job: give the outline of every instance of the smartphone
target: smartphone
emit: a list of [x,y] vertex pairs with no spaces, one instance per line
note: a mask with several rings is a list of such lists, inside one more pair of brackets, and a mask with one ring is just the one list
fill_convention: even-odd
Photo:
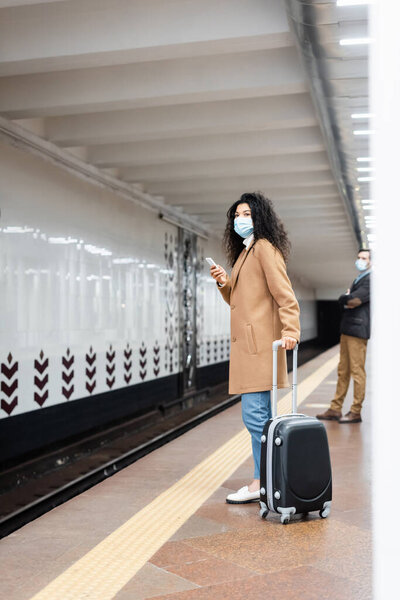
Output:
[[217,266],[215,262],[212,258],[208,257],[205,258],[205,259],[211,267],[212,266]]

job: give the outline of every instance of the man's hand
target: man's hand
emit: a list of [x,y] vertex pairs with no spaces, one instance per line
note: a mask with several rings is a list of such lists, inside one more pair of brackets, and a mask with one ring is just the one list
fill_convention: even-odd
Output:
[[360,299],[356,297],[351,299],[347,302],[346,306],[351,309],[355,308],[361,305],[362,303],[361,299]]
[[283,336],[281,342],[282,340],[282,347],[283,349],[292,350],[294,349],[297,343],[297,340],[291,337],[287,336]]

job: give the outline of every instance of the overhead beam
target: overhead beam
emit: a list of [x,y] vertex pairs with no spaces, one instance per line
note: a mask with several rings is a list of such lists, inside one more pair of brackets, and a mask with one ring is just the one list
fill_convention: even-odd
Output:
[[324,145],[318,127],[308,127],[291,130],[280,130],[249,132],[244,133],[203,136],[196,136],[189,138],[174,139],[123,144],[114,144],[89,147],[88,160],[99,166],[114,167],[149,165],[219,159],[269,156],[324,151]]
[[[274,203],[277,206],[283,203],[287,204],[290,203],[294,204],[305,201],[313,201],[326,200],[326,202],[337,202],[339,198],[336,183],[319,189],[317,187],[303,186],[299,186],[296,188],[268,188],[267,195]],[[176,194],[164,195],[165,201],[172,205],[188,207],[190,205],[194,206],[199,205],[216,205],[228,209],[241,195],[229,191],[212,194],[206,193],[197,193],[177,195]]]
[[65,2],[54,6],[40,3],[17,10],[9,8],[0,12],[0,37],[2,41],[0,75],[10,75],[96,67],[224,53],[277,48],[293,45],[288,26],[283,3],[272,0],[248,0],[244,2],[240,0],[203,0],[199,3],[184,0],[140,2],[121,0],[82,0],[73,2]]
[[200,57],[122,65],[9,77],[2,78],[0,94],[0,112],[10,119],[85,113],[143,107],[182,104],[193,102],[280,95],[306,92],[306,86],[295,48],[283,48],[278,50],[261,51],[206,57]]
[[66,0],[0,0],[0,9],[5,8],[17,7],[22,6],[35,5],[43,3],[47,4],[57,2],[63,2]]
[[[312,205],[305,205],[299,202],[297,205],[291,206],[286,206],[283,204],[275,206],[276,212],[280,215],[300,217],[304,215],[304,218],[308,218],[308,215],[318,214],[320,217],[335,216],[341,216],[343,213],[343,208],[340,204],[334,205],[316,203]],[[202,216],[203,215],[225,215],[227,211],[227,208],[216,205],[208,205],[204,206],[194,205],[185,205],[185,213]]]
[[176,106],[153,107],[113,112],[102,112],[90,114],[47,118],[45,122],[45,134],[48,139],[62,146],[93,145],[111,143],[130,142],[226,133],[315,126],[316,120],[313,107],[308,94],[291,94],[286,96],[251,98],[223,101],[187,104]]
[[193,193],[207,193],[214,194],[224,191],[240,192],[248,190],[260,190],[277,189],[281,187],[285,189],[292,187],[296,189],[300,186],[316,187],[319,189],[324,186],[331,186],[333,182],[331,171],[327,169],[326,171],[311,173],[289,173],[284,176],[277,174],[249,176],[241,175],[234,177],[227,177],[204,179],[205,178],[186,181],[160,182],[148,183],[147,188],[150,193],[163,195],[189,195]]
[[194,179],[200,177],[207,179],[217,177],[236,176],[239,172],[243,175],[279,174],[324,171],[330,169],[325,153],[318,152],[292,155],[278,156],[266,156],[243,158],[224,159],[209,161],[182,162],[176,163],[134,167],[121,169],[121,177],[127,181],[140,181],[144,183],[162,181],[168,182]]

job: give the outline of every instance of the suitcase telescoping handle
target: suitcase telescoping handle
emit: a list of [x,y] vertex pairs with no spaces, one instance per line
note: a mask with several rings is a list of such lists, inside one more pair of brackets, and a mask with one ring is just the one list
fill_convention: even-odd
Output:
[[[277,340],[272,343],[273,351],[273,374],[272,397],[272,418],[275,418],[277,415],[277,364],[278,348],[282,346],[282,340]],[[293,351],[293,360],[292,383],[292,413],[297,413],[297,367],[298,347],[297,343]]]

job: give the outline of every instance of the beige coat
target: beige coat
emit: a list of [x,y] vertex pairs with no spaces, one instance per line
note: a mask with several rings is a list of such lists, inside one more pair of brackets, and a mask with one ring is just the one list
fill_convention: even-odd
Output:
[[[268,390],[272,389],[272,341],[287,335],[300,341],[299,306],[286,271],[286,265],[281,253],[267,239],[260,239],[252,243],[247,251],[245,247],[236,261],[226,284],[219,289],[225,301],[231,306],[231,346],[229,372],[229,394],[237,394]],[[279,347],[278,352],[278,388],[288,387],[286,351]]]

